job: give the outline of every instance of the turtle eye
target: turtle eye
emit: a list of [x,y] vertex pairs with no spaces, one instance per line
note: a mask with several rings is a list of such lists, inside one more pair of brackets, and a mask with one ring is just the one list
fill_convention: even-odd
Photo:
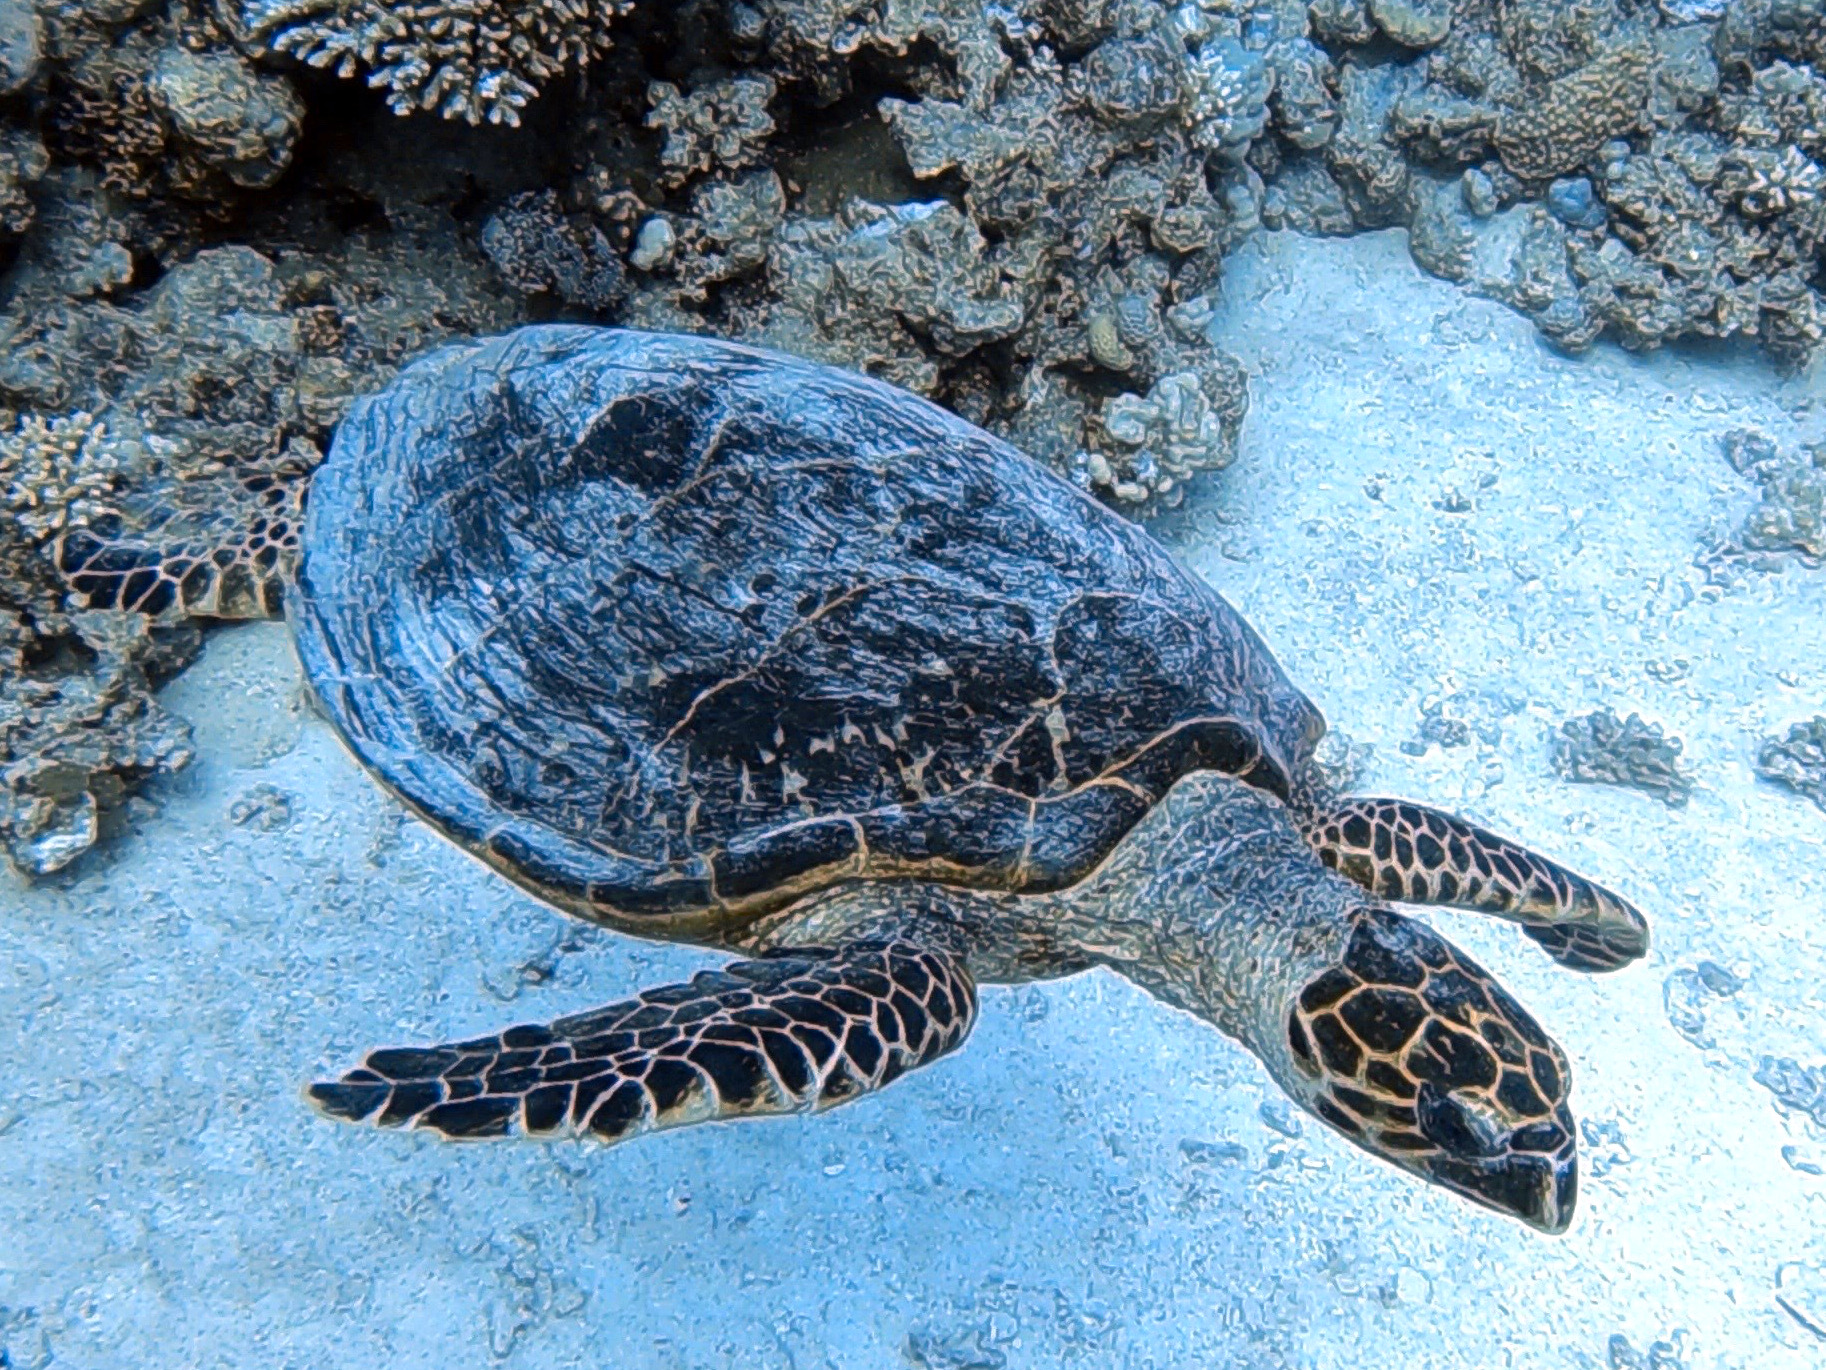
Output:
[[1509,1133],[1488,1106],[1479,1106],[1480,1101],[1451,1094],[1431,1081],[1421,1085],[1416,1102],[1416,1111],[1421,1134],[1450,1155],[1461,1157],[1488,1158],[1500,1154],[1506,1147]]

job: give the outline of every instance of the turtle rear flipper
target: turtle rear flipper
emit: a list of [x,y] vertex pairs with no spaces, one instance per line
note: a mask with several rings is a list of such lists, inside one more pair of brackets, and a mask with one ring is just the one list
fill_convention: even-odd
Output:
[[1493,914],[1517,923],[1560,964],[1586,973],[1616,970],[1643,956],[1649,944],[1647,921],[1630,902],[1514,842],[1460,818],[1405,801],[1380,798],[1348,799],[1310,818],[1302,831],[1325,864],[1381,898],[1417,904],[1450,906]]
[[876,1089],[955,1048],[967,1035],[977,1010],[974,985],[962,962],[949,954],[905,941],[867,941],[837,947],[779,951],[548,1025],[517,1026],[495,1036],[428,1048],[396,1048],[370,1052],[362,1066],[306,1090],[311,1103],[331,1117],[392,1127],[428,1128],[454,1139],[588,1134],[609,1143],[646,1132],[717,1119],[819,1111]]
[[289,453],[218,476],[176,481],[147,496],[125,499],[118,510],[88,525],[67,530],[54,547],[56,564],[70,590],[90,609],[114,609],[167,619],[202,617],[232,619],[277,618],[281,612],[284,587],[297,561],[311,459]]

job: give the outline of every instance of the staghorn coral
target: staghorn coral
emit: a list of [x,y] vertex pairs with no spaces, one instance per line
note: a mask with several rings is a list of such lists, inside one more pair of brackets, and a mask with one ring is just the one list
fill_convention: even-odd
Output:
[[398,113],[435,110],[445,118],[516,125],[521,111],[557,73],[582,67],[609,49],[613,20],[632,9],[632,0],[388,0],[245,0],[240,13],[241,31],[270,50],[347,77],[365,69],[369,84],[387,89],[389,105]]

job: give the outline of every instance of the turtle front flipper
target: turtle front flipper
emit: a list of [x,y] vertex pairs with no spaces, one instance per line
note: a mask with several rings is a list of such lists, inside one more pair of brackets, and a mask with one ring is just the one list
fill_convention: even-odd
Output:
[[192,618],[257,619],[280,617],[284,589],[298,558],[304,506],[314,451],[247,463],[228,473],[179,481],[123,496],[106,514],[63,533],[52,552],[63,581],[86,608],[128,611],[162,619]]
[[1448,906],[1491,913],[1516,922],[1561,965],[1592,973],[1619,969],[1645,954],[1650,937],[1644,916],[1626,900],[1518,844],[1460,818],[1405,801],[1367,798],[1346,800],[1307,819],[1301,831],[1326,865],[1380,897],[1409,903]]
[[548,1025],[515,1026],[497,1035],[448,1045],[377,1050],[338,1080],[311,1084],[306,1095],[321,1112],[349,1121],[432,1129],[452,1139],[586,1134],[611,1143],[645,1132],[719,1119],[819,1111],[876,1089],[959,1046],[975,1020],[975,984],[960,959],[902,939],[773,952]]

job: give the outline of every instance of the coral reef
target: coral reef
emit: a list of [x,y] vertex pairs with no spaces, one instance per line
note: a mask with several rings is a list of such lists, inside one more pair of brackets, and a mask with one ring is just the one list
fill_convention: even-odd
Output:
[[1755,763],[1756,772],[1762,778],[1784,786],[1810,799],[1826,811],[1826,716],[1817,715],[1810,719],[1793,724],[1784,736],[1766,738],[1759,747]]
[[[624,0],[0,0],[0,245],[8,254],[0,320],[0,460],[18,524],[0,550],[0,605],[21,661],[63,661],[74,680],[92,667],[70,608],[136,607],[160,624],[274,611],[292,549],[303,482],[348,399],[439,339],[558,316],[711,332],[863,369],[919,391],[1010,439],[1112,505],[1138,516],[1180,502],[1189,484],[1230,464],[1247,404],[1246,376],[1208,341],[1226,252],[1262,225],[1331,234],[1400,225],[1421,265],[1509,303],[1569,350],[1607,334],[1637,348],[1689,336],[1753,336],[1782,364],[1802,361],[1822,338],[1821,251],[1826,231],[1826,22],[1792,0],[1022,0],[692,0],[665,6]],[[1821,463],[1774,453],[1739,465],[1765,495],[1731,555],[1820,559]],[[1455,716],[1439,715],[1422,740],[1450,741]]]
[[1552,760],[1556,772],[1566,780],[1584,783],[1603,783],[1635,788],[1658,797],[1671,807],[1685,806],[1694,782],[1680,762],[1681,740],[1665,735],[1659,725],[1649,724],[1634,712],[1624,721],[1608,708],[1565,721],[1554,740]]
[[[1312,8],[1313,31],[1338,68],[1340,123],[1337,135],[1271,191],[1270,223],[1327,232],[1400,223],[1407,225],[1421,266],[1469,284],[1528,314],[1552,341],[1575,351],[1608,332],[1628,347],[1650,347],[1685,336],[1752,336],[1782,362],[1802,362],[1823,335],[1818,251],[1826,235],[1820,159],[1826,152],[1826,83],[1816,72],[1824,51],[1816,7],[1779,0],[1746,0],[1695,9],[1604,0],[1569,6],[1554,0],[1461,0],[1449,10],[1328,0]],[[1424,63],[1384,63],[1373,45],[1385,39],[1428,50]]]

